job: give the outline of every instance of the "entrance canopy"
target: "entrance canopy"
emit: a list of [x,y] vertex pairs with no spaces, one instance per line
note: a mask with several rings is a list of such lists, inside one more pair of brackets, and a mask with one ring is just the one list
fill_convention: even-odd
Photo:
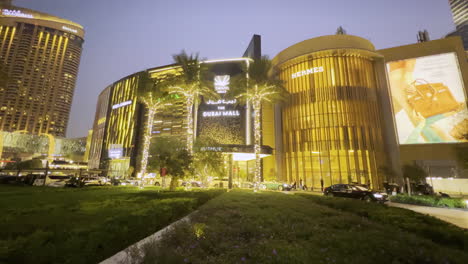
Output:
[[[233,154],[233,161],[247,161],[255,159],[254,149],[254,145],[221,145],[217,146],[209,147],[204,147],[200,150],[207,151],[222,152],[228,154]],[[272,155],[273,149],[269,146],[261,145],[260,157],[263,158]]]

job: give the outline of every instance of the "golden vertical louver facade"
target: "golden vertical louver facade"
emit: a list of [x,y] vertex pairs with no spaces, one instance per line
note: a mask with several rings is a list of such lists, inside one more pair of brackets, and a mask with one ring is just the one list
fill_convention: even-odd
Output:
[[103,145],[104,139],[106,132],[106,128],[107,120],[109,109],[109,100],[110,94],[112,90],[112,86],[109,86],[101,92],[98,98],[96,109],[95,119],[93,125],[91,144],[90,146],[89,155],[88,167],[91,169],[96,169],[100,167],[101,163],[101,158],[103,154]]
[[137,111],[139,111],[137,95],[138,86],[141,78],[139,74],[135,74],[119,81],[112,85],[112,91],[109,98],[109,110],[104,143],[104,149],[108,151],[114,148],[117,149],[122,149],[122,156],[128,157],[133,155],[135,150],[135,144],[137,131],[136,130],[138,121],[137,118]]
[[[314,48],[314,41],[301,47],[291,47],[290,49],[299,48],[299,52],[282,53],[275,61],[279,78],[285,82],[285,87],[291,95],[282,109],[283,180],[298,183],[301,179],[307,185],[320,190],[322,180],[325,187],[333,184],[357,182],[363,184],[369,184],[373,187],[381,186],[384,180],[379,176],[378,169],[386,164],[387,159],[384,152],[383,133],[374,60],[375,54],[360,49],[336,47],[328,49]],[[331,40],[323,39],[321,41],[340,41],[341,36],[330,36]],[[351,36],[345,36],[344,42],[355,41]]]
[[56,136],[65,136],[67,127],[81,55],[84,35],[83,28],[79,25],[69,21],[27,9],[11,6],[0,6],[5,8],[0,9],[0,69],[8,76],[8,80],[0,84],[0,130],[12,132],[17,131],[26,131],[33,134],[50,134]]

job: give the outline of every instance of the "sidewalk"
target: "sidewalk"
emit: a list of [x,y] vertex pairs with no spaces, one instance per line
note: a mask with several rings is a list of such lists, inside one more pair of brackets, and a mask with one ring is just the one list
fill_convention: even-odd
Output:
[[468,229],[468,211],[456,209],[450,209],[433,207],[405,204],[388,202],[387,205],[390,206],[408,209],[420,213],[430,215],[442,220],[463,228]]

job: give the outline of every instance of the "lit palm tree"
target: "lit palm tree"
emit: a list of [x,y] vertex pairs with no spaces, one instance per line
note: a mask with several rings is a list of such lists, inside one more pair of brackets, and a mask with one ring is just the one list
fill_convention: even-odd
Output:
[[138,90],[138,100],[146,107],[148,116],[146,121],[143,139],[143,147],[141,159],[141,164],[140,171],[142,179],[146,173],[148,162],[150,143],[151,145],[152,127],[153,123],[155,114],[159,111],[171,105],[175,98],[164,91],[165,83],[165,78],[163,77],[161,78],[151,79],[146,74],[142,79],[142,84]]
[[240,103],[252,105],[254,112],[254,143],[255,165],[255,186],[258,186],[261,176],[261,160],[260,158],[262,134],[261,127],[261,109],[263,103],[274,103],[285,99],[287,94],[286,90],[283,87],[283,82],[278,79],[272,78],[272,64],[267,56],[262,56],[261,58],[256,60],[252,63],[244,68],[244,74],[241,74],[233,78],[231,89],[229,92],[230,95],[235,97]]
[[207,99],[214,99],[218,97],[218,95],[213,88],[213,80],[209,79],[210,73],[207,64],[202,63],[199,59],[198,54],[189,56],[184,51],[179,54],[173,56],[175,62],[180,68],[178,73],[168,78],[168,92],[171,94],[176,94],[180,96],[185,100],[187,127],[187,149],[190,155],[193,155],[194,131],[194,121],[193,112],[194,108],[199,102],[200,97],[203,97]]

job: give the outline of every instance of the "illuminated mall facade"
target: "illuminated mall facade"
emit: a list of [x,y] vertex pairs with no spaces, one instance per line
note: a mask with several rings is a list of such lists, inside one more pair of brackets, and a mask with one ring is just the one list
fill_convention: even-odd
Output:
[[[263,180],[293,183],[301,181],[314,189],[333,184],[357,182],[381,187],[384,181],[398,181],[403,164],[417,164],[435,176],[451,177],[450,173],[459,173],[454,177],[462,177],[464,172],[456,154],[457,149],[468,144],[468,121],[467,102],[468,72],[467,57],[460,37],[453,37],[376,51],[371,41],[356,36],[339,34],[309,39],[286,48],[273,58],[274,70],[271,75],[282,80],[289,94],[286,102],[262,105],[262,162]],[[146,111],[138,97],[138,87],[159,76],[177,69],[177,64],[148,69],[123,78],[104,89],[99,96],[92,134],[89,167],[123,171],[132,166],[138,171]],[[254,172],[252,129],[252,108],[248,105],[234,104],[229,97],[222,101],[202,101],[195,111],[196,136],[209,135],[223,143],[219,151],[234,154],[234,177],[250,180]],[[221,86],[229,90],[229,78],[242,73],[241,69],[260,56],[260,37],[255,35],[245,54],[240,58],[204,61],[212,67],[214,87]],[[183,104],[180,109],[156,113],[152,129],[152,136],[170,135],[185,138],[186,125]],[[384,172],[392,170],[393,175]]]

